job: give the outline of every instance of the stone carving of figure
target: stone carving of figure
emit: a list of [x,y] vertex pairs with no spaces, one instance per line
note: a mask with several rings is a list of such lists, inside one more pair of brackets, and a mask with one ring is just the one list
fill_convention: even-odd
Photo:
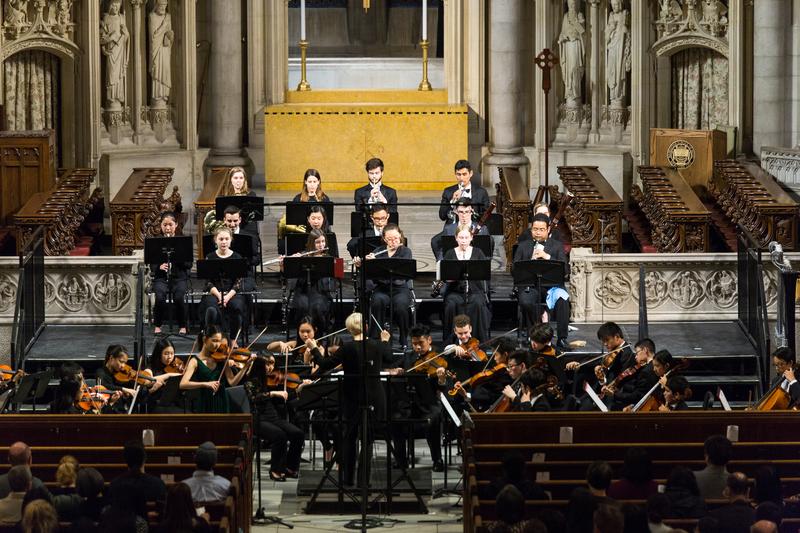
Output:
[[17,30],[21,29],[21,26],[27,24],[27,9],[28,0],[6,0],[5,5],[5,21],[8,25],[16,27]]
[[55,4],[51,4],[48,13],[48,23],[54,33],[63,36],[69,31],[71,22],[71,13],[73,0],[56,0]]
[[171,17],[167,10],[168,0],[157,0],[148,16],[150,44],[150,61],[149,70],[151,77],[151,108],[165,108],[170,95],[171,85],[171,50],[174,39],[174,34],[171,23]]
[[106,78],[105,82],[107,109],[112,110],[121,110],[124,106],[126,99],[126,79],[129,56],[129,47],[130,37],[124,15],[121,11],[122,0],[109,0],[108,11],[103,14],[100,27],[100,42],[102,54],[106,57]]
[[630,33],[627,24],[628,11],[622,8],[622,0],[611,0],[611,8],[606,27],[606,78],[610,102],[619,106],[624,105],[627,73],[631,68]]
[[682,9],[677,0],[660,0],[660,5],[659,22],[669,22],[680,18],[682,14]]
[[585,50],[583,38],[585,31],[585,20],[583,14],[577,9],[578,0],[567,0],[568,10],[563,19],[561,32],[558,39],[560,52],[560,60],[562,65],[563,79],[565,86],[565,95],[568,107],[577,107],[580,103],[582,92],[582,81],[584,70],[584,56]]

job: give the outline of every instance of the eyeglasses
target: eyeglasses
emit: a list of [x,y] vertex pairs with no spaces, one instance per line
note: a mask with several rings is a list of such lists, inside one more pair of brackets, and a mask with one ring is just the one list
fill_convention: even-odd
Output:
[[507,368],[511,369],[516,367],[521,366],[521,363],[516,363],[518,364],[507,364]]
[[375,221],[384,221],[388,220],[389,217],[387,216],[372,216],[372,220]]

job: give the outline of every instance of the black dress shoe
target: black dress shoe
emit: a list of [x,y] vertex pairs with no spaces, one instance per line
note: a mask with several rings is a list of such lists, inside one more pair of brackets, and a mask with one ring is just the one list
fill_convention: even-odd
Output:
[[562,352],[566,352],[570,351],[570,348],[565,338],[559,338],[556,344],[556,347],[558,351]]
[[444,472],[445,467],[443,463],[440,459],[439,461],[435,461],[433,462],[432,471],[437,472]]

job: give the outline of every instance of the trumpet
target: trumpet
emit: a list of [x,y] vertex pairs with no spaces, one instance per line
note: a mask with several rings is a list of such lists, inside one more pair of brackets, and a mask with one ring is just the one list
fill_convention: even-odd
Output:
[[[327,247],[320,250],[313,250],[296,254],[298,255],[288,256],[289,257],[302,257],[316,254],[320,254],[328,251]],[[286,256],[280,256],[280,257],[268,260],[262,263],[264,266],[281,262]]]

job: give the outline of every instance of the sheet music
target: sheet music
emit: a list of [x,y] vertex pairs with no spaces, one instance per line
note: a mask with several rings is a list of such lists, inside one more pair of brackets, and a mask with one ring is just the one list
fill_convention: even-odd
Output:
[[728,401],[722,389],[718,387],[718,397],[725,411],[730,411],[732,410]]
[[608,412],[608,407],[603,403],[599,397],[591,387],[588,383],[584,383],[584,389],[589,396],[594,402],[597,406],[602,412]]
[[447,412],[454,424],[458,428],[462,426],[461,421],[453,409],[448,400],[441,391],[439,394],[440,401],[444,407],[446,412]]

